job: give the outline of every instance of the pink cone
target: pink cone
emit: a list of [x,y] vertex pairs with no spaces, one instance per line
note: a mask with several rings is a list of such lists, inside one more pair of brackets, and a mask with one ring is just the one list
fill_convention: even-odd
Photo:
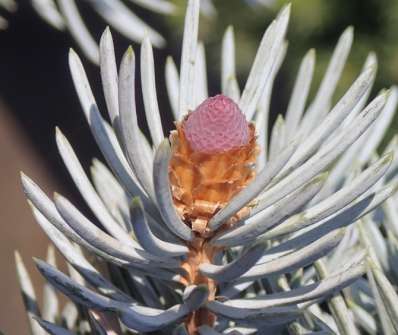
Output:
[[237,104],[229,98],[223,95],[218,95],[207,99],[192,112],[188,116],[183,125],[185,136],[191,147],[195,151],[206,153],[218,153],[227,151],[247,144],[249,140],[249,126],[244,115],[240,110]]

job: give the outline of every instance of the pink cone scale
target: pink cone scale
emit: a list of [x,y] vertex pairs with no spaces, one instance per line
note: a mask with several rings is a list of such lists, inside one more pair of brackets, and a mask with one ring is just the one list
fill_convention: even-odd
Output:
[[224,152],[246,145],[249,141],[249,125],[237,104],[229,98],[223,95],[217,95],[207,99],[203,102],[192,112],[188,115],[183,124],[183,129],[187,140],[193,150],[202,153],[219,153]]

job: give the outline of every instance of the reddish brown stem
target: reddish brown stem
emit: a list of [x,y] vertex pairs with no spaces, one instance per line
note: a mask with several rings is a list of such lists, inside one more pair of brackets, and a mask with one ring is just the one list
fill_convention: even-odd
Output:
[[[208,300],[212,300],[215,298],[216,288],[217,287],[215,281],[201,274],[199,270],[200,264],[207,263],[212,263],[214,256],[217,251],[217,249],[208,244],[204,238],[196,238],[189,246],[190,251],[186,260],[182,263],[182,267],[186,270],[187,274],[182,280],[183,284],[187,285],[206,285],[209,292]],[[187,318],[185,322],[189,335],[197,335],[199,326],[204,325],[213,326],[216,319],[215,315],[205,308],[200,309],[191,313]]]

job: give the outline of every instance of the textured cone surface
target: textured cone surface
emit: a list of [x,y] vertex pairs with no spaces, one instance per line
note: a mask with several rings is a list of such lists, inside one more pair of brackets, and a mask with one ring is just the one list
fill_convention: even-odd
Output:
[[225,152],[238,147],[246,145],[249,141],[250,132],[247,121],[236,103],[229,98],[223,95],[217,95],[217,96],[206,99],[202,104],[198,106],[196,110],[189,114],[183,124],[185,136],[193,151],[205,153],[216,153]]
[[[255,139],[255,130],[253,125],[247,122],[235,103],[228,98],[220,96],[208,99],[193,112],[188,115],[181,123],[177,124],[177,130],[171,133],[171,140],[173,153],[170,165],[170,178],[174,202],[183,221],[203,237],[206,237],[207,222],[215,213],[229,202],[231,198],[249,183],[255,177],[253,167],[255,163],[258,150]],[[208,145],[210,141],[222,141]],[[227,111],[220,110],[223,106]],[[229,133],[229,129],[234,130]],[[202,131],[202,135],[198,134]]]

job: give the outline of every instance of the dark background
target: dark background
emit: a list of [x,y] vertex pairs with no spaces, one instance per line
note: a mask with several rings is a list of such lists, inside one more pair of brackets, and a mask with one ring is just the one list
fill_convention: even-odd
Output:
[[[37,286],[37,293],[40,299],[42,282],[32,264],[31,256],[44,258],[47,241],[33,221],[21,190],[19,176],[20,169],[38,182],[51,195],[54,189],[72,198],[91,217],[80,196],[76,191],[57,153],[54,137],[54,126],[59,126],[73,146],[85,168],[89,168],[92,158],[101,156],[92,138],[73,87],[68,67],[68,48],[73,47],[81,54],[69,34],[54,30],[39,18],[27,0],[19,3],[19,10],[13,14],[5,14],[9,21],[8,30],[0,32],[0,261],[1,268],[0,293],[2,303],[0,309],[0,329],[7,334],[27,334],[26,321],[15,278],[13,250],[20,250]],[[328,59],[341,32],[351,23],[355,28],[355,42],[340,86],[336,94],[336,100],[357,75],[369,51],[375,50],[379,57],[379,73],[374,91],[394,83],[398,77],[398,1],[374,0],[336,1],[299,0],[293,1],[291,22],[288,35],[289,43],[288,55],[276,82],[273,96],[271,119],[285,110],[299,62],[307,50],[312,47],[317,48],[317,66],[313,89],[315,91],[327,64]],[[234,24],[237,40],[238,77],[242,88],[262,33],[285,1],[277,1],[273,8],[254,8],[239,0],[215,0],[219,13],[217,17],[202,18],[200,36],[206,43],[208,63],[209,91],[213,95],[219,92],[220,47],[222,35],[228,24]],[[178,64],[179,58],[183,9],[169,19],[132,6],[135,13],[159,30],[169,43],[165,49],[155,51],[158,98],[165,130],[169,131],[173,126],[164,81],[164,64],[166,56],[171,54]],[[88,76],[101,111],[105,115],[104,101],[102,96],[99,69],[83,58]],[[97,41],[105,25],[84,2],[79,3],[80,10]],[[113,33],[118,60],[129,43],[123,36]],[[140,126],[146,131],[139,83],[137,83],[137,99]],[[183,8],[184,1],[176,0],[177,5]],[[134,48],[138,53],[139,47],[133,43]]]

